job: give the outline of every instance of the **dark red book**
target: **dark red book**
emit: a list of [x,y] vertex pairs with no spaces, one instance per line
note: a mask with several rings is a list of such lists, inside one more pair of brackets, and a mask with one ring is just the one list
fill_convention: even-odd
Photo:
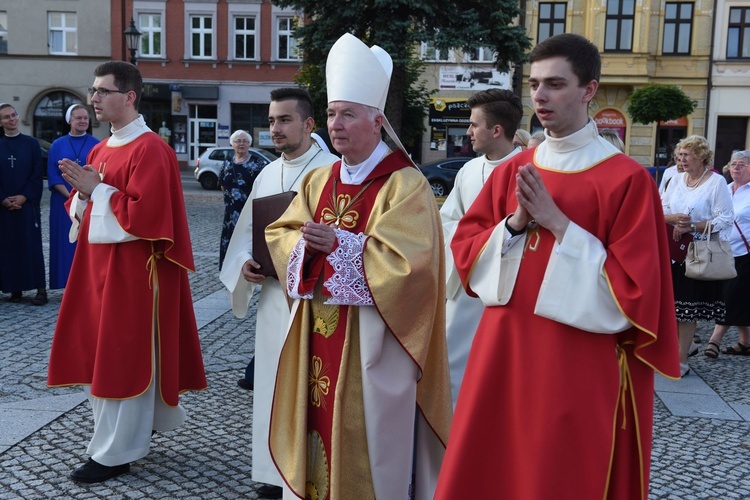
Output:
[[667,234],[669,246],[670,259],[680,264],[685,261],[689,243],[693,241],[693,232],[684,233],[678,241],[674,241],[673,233],[675,226],[668,223],[666,223]]
[[280,218],[286,210],[297,193],[294,191],[288,191],[274,195],[253,199],[253,245],[252,252],[253,258],[261,267],[253,272],[270,277],[274,277],[278,278],[265,238],[265,230],[267,226]]

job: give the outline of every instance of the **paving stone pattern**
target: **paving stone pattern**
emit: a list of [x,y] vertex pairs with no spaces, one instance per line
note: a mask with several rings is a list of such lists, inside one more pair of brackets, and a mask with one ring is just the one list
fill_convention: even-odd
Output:
[[[175,431],[156,434],[150,455],[132,464],[131,473],[98,485],[81,485],[68,480],[68,473],[86,460],[85,449],[94,424],[88,402],[83,401],[14,444],[0,448],[0,499],[74,498],[87,499],[257,498],[257,484],[250,479],[252,442],[251,429],[252,393],[238,389],[236,383],[253,351],[255,301],[246,320],[238,320],[227,310],[199,330],[210,388],[205,391],[185,394],[181,400],[189,415],[187,423]],[[750,357],[721,356],[718,361],[708,361],[702,354],[690,359],[694,377],[700,377],[718,396],[745,417],[727,420],[696,412],[695,417],[676,416],[656,397],[650,499],[750,499],[750,418],[742,411],[750,408]],[[50,291],[50,304],[34,308],[28,300],[16,305],[0,299],[0,418],[15,405],[26,405],[55,396],[80,397],[80,388],[46,388],[46,373],[49,350],[62,292]],[[218,276],[218,247],[224,208],[220,191],[202,191],[190,174],[184,173],[183,181],[197,272],[190,275],[193,297],[196,302],[222,289]],[[42,218],[45,241],[48,235],[47,194]],[[712,325],[700,324],[699,332],[706,342]],[[733,329],[725,340],[725,346],[738,338]]]

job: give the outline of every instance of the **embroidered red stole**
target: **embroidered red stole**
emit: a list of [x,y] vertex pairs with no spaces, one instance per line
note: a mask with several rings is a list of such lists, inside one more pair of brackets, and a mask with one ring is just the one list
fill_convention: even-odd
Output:
[[[362,434],[359,443],[366,443],[363,415],[358,411],[348,412],[349,408],[362,408],[357,307],[343,305],[327,305],[323,303],[332,296],[324,284],[335,272],[325,255],[317,254],[306,266],[302,288],[316,290],[311,306],[313,330],[310,339],[308,387],[309,391],[307,421],[308,436],[307,449],[307,491],[314,491],[317,498],[330,498],[332,466],[341,462],[341,457],[332,457],[332,452],[337,453],[339,438],[344,434]],[[315,221],[333,225],[338,221],[338,228],[355,234],[364,233],[378,194],[393,172],[410,165],[401,150],[387,156],[361,185],[345,185],[340,179],[341,161],[334,164],[331,175],[322,191],[314,216]],[[369,476],[369,462],[345,463],[348,473],[356,469]],[[358,396],[360,401],[347,401],[345,397]],[[335,418],[345,412],[345,423]],[[333,406],[346,402],[346,410]],[[369,487],[363,483],[363,492]],[[344,446],[351,446],[357,443],[348,443]]]

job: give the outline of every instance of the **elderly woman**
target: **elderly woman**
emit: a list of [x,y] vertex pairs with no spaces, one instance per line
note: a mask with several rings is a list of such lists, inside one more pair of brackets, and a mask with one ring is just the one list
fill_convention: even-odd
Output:
[[539,130],[531,134],[527,147],[529,149],[533,148],[544,142],[545,138],[544,132],[543,130]]
[[527,149],[529,141],[531,137],[530,133],[524,130],[518,129],[515,134],[513,140],[513,147],[519,147],[523,150]]
[[230,137],[230,143],[236,154],[230,159],[226,159],[219,175],[219,184],[224,193],[225,213],[221,236],[219,269],[221,269],[229,242],[243,207],[251,192],[255,178],[268,162],[259,158],[255,159],[251,156],[249,150],[252,145],[252,138],[245,130],[237,130]]
[[[695,239],[701,239],[708,223],[712,225],[710,238],[728,240],[733,220],[732,201],[723,176],[711,171],[713,155],[705,138],[694,135],[681,140],[677,147],[679,151],[678,162],[685,172],[675,175],[661,198],[666,222],[674,226],[672,237],[678,241],[684,233],[692,232]],[[685,277],[685,263],[672,262],[672,275],[678,326],[681,373],[683,377],[689,372],[687,357],[698,352],[698,346],[692,343],[698,320],[724,320],[724,305],[721,281],[700,281]]]
[[721,350],[724,354],[750,355],[750,310],[747,306],[747,292],[750,288],[750,245],[747,239],[750,235],[750,165],[750,151],[736,151],[732,156],[729,169],[733,182],[727,187],[731,197],[734,211],[734,221],[729,239],[735,260],[737,277],[724,282],[723,295],[726,306],[726,314],[723,320],[717,318],[714,330],[705,350],[705,355],[712,360],[718,358],[721,341],[731,325],[737,326],[739,331],[739,343]]

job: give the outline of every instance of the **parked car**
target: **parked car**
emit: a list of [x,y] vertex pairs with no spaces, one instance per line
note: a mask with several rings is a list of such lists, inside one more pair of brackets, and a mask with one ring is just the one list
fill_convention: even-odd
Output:
[[[208,149],[201,154],[196,163],[194,175],[204,189],[209,190],[219,189],[219,184],[218,182],[221,169],[226,159],[231,159],[235,153],[234,149],[230,147],[214,147]],[[261,163],[269,163],[279,158],[275,155],[265,150],[251,147],[249,150],[250,155],[255,159],[261,160]]]
[[433,193],[436,197],[444,197],[448,195],[453,188],[456,175],[466,162],[473,158],[468,157],[453,157],[426,163],[420,166],[418,166],[427,179],[432,189]]

